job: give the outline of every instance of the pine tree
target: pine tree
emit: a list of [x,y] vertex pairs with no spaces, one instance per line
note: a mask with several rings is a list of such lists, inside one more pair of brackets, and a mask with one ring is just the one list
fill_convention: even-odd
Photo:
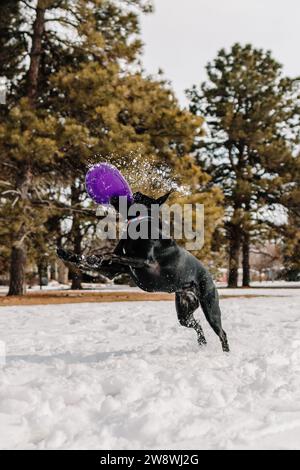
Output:
[[[15,2],[1,2],[1,57],[3,61],[1,72],[9,81],[9,92],[7,106],[2,112],[0,131],[1,168],[4,177],[2,197],[10,220],[9,208],[12,203],[14,208],[13,230],[11,230],[11,266],[9,295],[18,295],[24,293],[25,279],[26,252],[36,225],[34,221],[35,216],[40,224],[47,221],[47,211],[44,207],[44,218],[41,217],[42,212],[36,210],[36,203],[41,203],[52,177],[58,178],[57,157],[64,154],[58,146],[62,132],[67,132],[52,111],[51,103],[52,93],[49,78],[63,66],[83,57],[93,59],[93,53],[97,54],[99,62],[105,63],[108,52],[115,57],[115,61],[131,56],[140,46],[140,40],[131,41],[132,32],[137,31],[137,14],[132,10],[139,8],[143,11],[151,11],[151,3],[143,0],[134,0],[125,2],[122,8],[117,6],[118,2],[106,2],[99,0],[92,2],[76,1],[40,0],[36,1],[22,1]],[[78,37],[87,34],[94,38],[89,49],[83,48]],[[69,39],[60,31],[66,26],[77,33]],[[89,30],[92,21],[102,25],[103,31]],[[111,41],[105,41],[105,37]]]
[[238,281],[238,269],[241,247],[243,252],[243,285],[248,286],[250,279],[249,250],[252,235],[258,231],[266,209],[275,209],[277,203],[282,203],[282,194],[293,180],[293,168],[295,164],[294,152],[299,142],[299,85],[296,80],[283,77],[282,66],[273,59],[270,52],[256,49],[250,45],[242,46],[236,43],[229,52],[221,50],[214,61],[207,65],[208,81],[203,83],[200,90],[195,86],[187,93],[191,101],[190,108],[193,113],[205,116],[209,128],[207,139],[196,142],[199,163],[212,177],[212,181],[221,187],[225,197],[224,202],[226,210],[226,228],[229,258],[229,270],[228,285],[236,288]]
[[[146,77],[139,72],[131,73],[121,67],[109,53],[104,64],[97,60],[97,52],[92,61],[81,56],[81,61],[76,62],[76,66],[68,65],[52,77],[53,88],[57,95],[54,100],[56,113],[59,113],[64,121],[65,132],[62,136],[62,148],[66,149],[62,165],[76,183],[71,190],[72,206],[80,207],[85,197],[84,177],[88,164],[94,161],[94,155],[99,159],[109,160],[118,166],[129,179],[134,188],[148,192],[159,191],[159,187],[151,186],[152,178],[145,178],[141,182],[141,175],[147,161],[154,167],[164,166],[169,168],[173,174],[177,176],[179,184],[188,184],[192,192],[199,192],[208,178],[195,164],[190,154],[196,136],[201,136],[203,119],[181,109],[168,84],[164,81]],[[207,202],[206,247],[205,255],[208,255],[212,229],[220,217],[220,191],[199,194],[198,202]],[[79,214],[74,215],[70,241],[75,252],[82,252],[84,247],[82,233],[88,220]],[[83,36],[82,49],[91,50],[93,44],[95,54],[94,20],[91,16],[91,25],[87,28],[90,33]],[[76,277],[71,285],[76,288],[80,287],[80,278]],[[137,164],[142,171],[136,171]],[[137,177],[135,182],[133,175]]]
[[[57,74],[53,74],[51,78],[52,93],[49,97],[49,106],[64,124],[59,141],[64,153],[64,157],[60,167],[61,172],[68,175],[65,182],[70,189],[70,198],[69,203],[73,210],[72,219],[72,227],[67,237],[67,241],[72,245],[72,249],[77,253],[81,253],[84,248],[83,243],[85,230],[91,223],[90,217],[86,217],[82,206],[87,198],[84,181],[85,174],[95,154],[99,153],[106,155],[116,150],[116,139],[107,139],[106,135],[111,123],[104,124],[105,119],[114,109],[114,102],[121,99],[115,88],[120,76],[129,64],[133,63],[141,49],[141,41],[137,39],[139,31],[139,25],[136,7],[145,12],[151,11],[151,2],[129,1],[122,5],[117,2],[107,2],[95,1],[87,3],[78,1],[75,5],[72,14],[78,37],[76,43],[72,45],[72,61],[66,61]],[[81,275],[72,273],[72,288],[76,289],[81,288]],[[104,145],[104,140],[110,140],[109,149]],[[112,122],[117,121],[117,116],[112,115]],[[126,146],[127,142],[122,142],[122,147]]]
[[[134,190],[140,190],[153,195],[158,195],[167,189],[158,174],[155,178],[155,166],[159,172],[162,167],[179,186],[184,186],[190,195],[182,198],[178,192],[171,200],[186,203],[205,203],[205,247],[198,255],[206,259],[210,259],[210,246],[214,230],[222,215],[221,202],[221,191],[216,188],[205,189],[210,177],[197,166],[191,154],[195,138],[201,136],[203,119],[181,109],[169,86],[163,81],[154,80],[139,73],[132,74],[115,72],[92,63],[83,65],[82,70],[65,69],[53,77],[54,88],[58,90],[61,98],[58,109],[65,117],[65,129],[74,125],[74,138],[81,143],[86,142],[87,135],[91,144],[76,149],[74,143],[61,163],[68,166],[68,173],[77,176],[77,187],[71,192],[76,196],[72,202],[73,206],[83,201],[85,196],[84,179],[88,164],[98,159],[108,160],[117,166],[129,180]],[[78,230],[76,247],[73,239],[73,249],[79,252],[83,250],[81,233],[87,220],[79,215],[80,223],[76,222],[73,228]],[[77,288],[80,281],[76,278],[75,284]]]
[[282,196],[282,203],[288,210],[288,222],[283,231],[282,230],[283,250],[286,278],[292,280],[299,280],[300,272],[300,156],[297,155],[293,169],[293,177],[294,181],[284,193]]
[[[7,225],[0,231],[11,249],[10,295],[24,293],[26,257],[40,265],[56,244],[69,243],[76,252],[81,252],[85,247],[86,236],[95,225],[94,210],[88,207],[84,184],[84,177],[89,164],[100,158],[112,160],[130,179],[136,171],[136,165],[142,166],[148,161],[152,168],[164,166],[177,177],[178,183],[190,188],[190,197],[208,203],[207,248],[210,243],[214,226],[220,216],[220,190],[202,191],[209,178],[195,163],[191,153],[195,139],[200,138],[203,118],[181,109],[171,89],[165,81],[145,76],[140,70],[139,12],[151,11],[151,2],[140,0],[128,0],[121,2],[114,0],[52,0],[24,1],[20,0],[11,11],[9,26],[3,40],[1,52],[8,62],[2,72],[9,80],[9,92],[7,106],[1,110],[0,135],[1,196],[3,203],[2,213]],[[156,181],[137,181],[139,190],[162,192]],[[81,279],[73,278],[73,287],[81,287]],[[16,54],[20,54],[17,59],[11,55],[12,43]]]

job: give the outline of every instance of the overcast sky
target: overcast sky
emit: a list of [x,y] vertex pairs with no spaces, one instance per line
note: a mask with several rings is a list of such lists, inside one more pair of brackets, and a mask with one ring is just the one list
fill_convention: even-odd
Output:
[[284,65],[284,72],[291,76],[300,76],[300,0],[154,0],[156,13],[142,17],[142,36],[145,44],[143,61],[145,70],[151,73],[156,73],[160,67],[164,70],[166,78],[170,79],[181,103],[185,104],[184,90],[194,84],[206,79],[205,64],[214,58],[218,50],[223,47],[228,48],[235,42],[245,43],[250,42],[258,47],[272,50],[274,58]]

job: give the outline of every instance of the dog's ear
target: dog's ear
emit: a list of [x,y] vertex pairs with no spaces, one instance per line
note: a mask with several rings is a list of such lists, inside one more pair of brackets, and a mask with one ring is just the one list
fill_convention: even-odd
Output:
[[133,195],[134,203],[139,204],[145,205],[147,207],[151,207],[151,205],[156,203],[155,199],[152,198],[140,192],[135,192]]
[[172,190],[169,191],[169,192],[155,200],[156,204],[163,205],[169,197],[172,192]]

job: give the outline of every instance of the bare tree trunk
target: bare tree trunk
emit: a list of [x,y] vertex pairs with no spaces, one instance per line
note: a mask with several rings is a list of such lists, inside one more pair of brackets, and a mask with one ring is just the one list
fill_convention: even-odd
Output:
[[242,283],[243,287],[249,287],[250,285],[250,237],[248,232],[244,232],[243,237],[243,263],[242,261],[243,267],[243,276]]
[[234,288],[238,287],[238,275],[239,261],[241,241],[241,231],[240,226],[236,225],[231,225],[229,232],[229,260],[228,283],[228,287],[234,287]]
[[[14,234],[14,237],[10,260],[10,278],[8,295],[24,295],[26,288],[26,278],[25,274],[26,266],[26,252],[25,241],[26,233],[25,220]],[[27,164],[24,168],[22,173],[18,175],[16,183],[16,188],[18,188],[20,192],[20,200],[26,201],[28,196],[28,192],[32,177],[30,168]]]
[[[74,249],[73,250],[75,254],[81,255],[82,246],[81,246],[83,237],[81,232],[80,221],[79,215],[75,212],[73,215],[72,232]],[[80,272],[75,272],[71,272],[71,278],[72,280],[71,289],[77,290],[78,289],[82,289],[82,276]],[[73,185],[71,188],[71,195],[72,207],[75,207],[79,202],[80,189]]]
[[72,272],[71,274],[72,278],[72,282],[71,287],[72,290],[81,290],[82,288],[82,277],[81,273],[77,272]]
[[9,289],[8,296],[16,295],[20,295],[18,296],[24,295],[25,291],[25,276],[26,256],[26,252],[23,246],[13,246],[11,254],[10,277]]
[[[33,26],[32,43],[30,54],[30,63],[27,78],[28,85],[27,94],[33,105],[35,101],[37,93],[39,68],[42,49],[42,38],[44,30],[45,18],[45,7],[42,7],[44,0],[38,0],[36,11],[36,18]],[[25,240],[26,234],[26,230],[24,222],[16,234],[11,253],[10,279],[8,295],[23,295],[26,289],[25,280],[26,254]],[[24,164],[23,172],[18,175],[16,183],[16,187],[21,193],[21,199],[26,202],[28,199],[28,193],[31,180],[31,173],[30,162]]]
[[43,257],[41,257],[38,262],[37,264],[38,268],[39,281],[40,289],[42,289],[43,285],[47,285],[48,281],[48,263],[47,258]]
[[[81,253],[81,249],[82,237],[80,229],[80,226],[77,220],[75,220],[74,229],[73,227],[74,233],[74,253],[78,254],[79,256]],[[73,272],[72,275],[72,282],[71,289],[75,290],[80,289],[82,289],[82,274],[79,272]],[[77,218],[76,214],[74,217]]]
[[51,262],[50,267],[50,280],[52,281],[54,281],[52,280],[57,281],[58,274],[57,263],[55,262]]
[[33,25],[32,44],[30,55],[30,65],[27,78],[28,82],[28,88],[27,93],[32,102],[34,102],[37,96],[39,68],[40,64],[42,49],[42,40],[44,32],[45,26],[45,7],[42,7],[43,3],[43,0],[39,0],[36,9],[36,17]]
[[69,270],[68,269],[62,261],[59,261],[58,264],[58,282],[61,284],[68,284],[68,274]]

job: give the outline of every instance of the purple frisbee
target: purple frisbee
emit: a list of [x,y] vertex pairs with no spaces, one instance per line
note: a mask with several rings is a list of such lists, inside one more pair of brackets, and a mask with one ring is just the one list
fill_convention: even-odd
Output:
[[86,174],[86,189],[90,197],[98,204],[109,204],[110,198],[114,196],[126,196],[129,203],[133,203],[133,198],[131,189],[127,182],[118,169],[114,166],[108,163],[100,163],[91,167]]

